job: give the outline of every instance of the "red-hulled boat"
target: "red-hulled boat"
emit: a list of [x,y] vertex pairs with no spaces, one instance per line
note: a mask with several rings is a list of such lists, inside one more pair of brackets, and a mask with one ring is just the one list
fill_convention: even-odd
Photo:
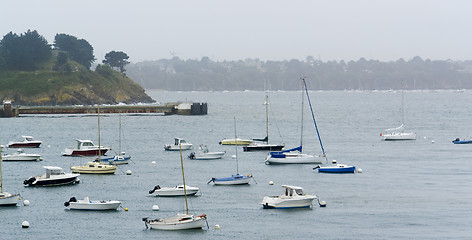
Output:
[[22,136],[23,140],[24,141],[18,142],[10,142],[8,145],[9,148],[37,148],[41,145],[42,141],[36,140],[34,140],[32,136]]
[[105,153],[111,148],[107,147],[99,146],[95,146],[91,140],[81,140],[77,139],[77,147],[75,148],[66,148],[64,152],[61,154],[64,156],[92,156],[105,155]]

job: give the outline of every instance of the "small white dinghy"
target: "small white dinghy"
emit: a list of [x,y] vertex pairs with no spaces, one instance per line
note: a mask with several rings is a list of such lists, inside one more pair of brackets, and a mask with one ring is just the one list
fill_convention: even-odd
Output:
[[107,210],[117,210],[117,208],[121,205],[121,201],[111,200],[105,200],[107,201],[99,200],[89,200],[89,197],[86,197],[82,200],[78,200],[74,197],[73,196],[70,200],[64,203],[64,206],[68,207],[72,210],[96,210],[100,211]]
[[158,185],[153,189],[149,191],[149,194],[153,194],[155,196],[166,196],[170,197],[177,196],[185,196],[185,191],[186,189],[186,194],[187,196],[191,195],[195,195],[199,190],[199,188],[197,187],[193,187],[186,185],[184,190],[184,185],[180,185],[173,187],[162,187],[162,188]]
[[221,159],[224,155],[226,152],[227,151],[211,152],[209,151],[206,145],[200,145],[199,147],[200,151],[196,152],[193,152],[188,155],[188,158],[196,160],[204,160]]
[[297,186],[283,185],[281,186],[285,189],[284,194],[277,196],[267,196],[263,198],[261,204],[265,209],[270,208],[280,209],[299,208],[307,208],[311,206],[314,199],[318,199],[316,195],[312,195],[304,194],[303,188]]

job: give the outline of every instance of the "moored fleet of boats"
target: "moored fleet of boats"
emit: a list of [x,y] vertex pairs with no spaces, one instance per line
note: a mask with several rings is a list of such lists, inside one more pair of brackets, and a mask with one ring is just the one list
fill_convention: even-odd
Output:
[[[252,173],[240,174],[239,170],[238,149],[241,145],[245,152],[252,151],[266,151],[265,164],[314,164],[313,170],[322,173],[356,173],[357,167],[338,163],[334,160],[329,164],[320,135],[306,85],[305,79],[302,79],[304,86],[302,93],[302,117],[304,109],[304,100],[305,96],[310,108],[314,126],[321,150],[321,154],[309,154],[303,151],[307,144],[303,144],[303,116],[301,122],[300,145],[285,150],[285,144],[277,144],[269,143],[268,120],[267,108],[268,100],[266,95],[266,137],[262,139],[256,139],[250,140],[238,137],[236,133],[236,117],[234,121],[235,137],[222,139],[218,144],[235,146],[234,164],[236,165],[236,172],[226,177],[213,177],[207,182],[216,185],[243,185],[255,181]],[[120,124],[120,149],[115,156],[110,157],[104,156],[111,148],[100,145],[100,132],[97,146],[90,140],[77,140],[77,145],[73,148],[65,149],[62,155],[83,157],[87,156],[97,158],[84,164],[70,167],[71,173],[65,173],[59,166],[44,166],[46,173],[42,175],[33,176],[23,181],[24,185],[34,187],[56,186],[80,183],[79,174],[114,174],[120,165],[129,163],[131,157],[121,150],[121,121]],[[201,229],[208,225],[206,214],[197,215],[189,214],[188,209],[187,196],[196,195],[200,189],[186,184],[182,155],[182,151],[191,150],[194,146],[182,138],[176,137],[173,144],[164,144],[164,150],[180,152],[181,170],[183,183],[172,187],[162,187],[158,185],[148,191],[149,195],[160,197],[185,197],[186,213],[178,213],[169,217],[152,219],[146,217],[142,219],[147,227],[152,229],[165,230]],[[314,201],[320,199],[314,194],[305,194],[303,187],[284,184],[282,185],[283,193],[275,196],[263,196],[260,204],[263,209],[275,209],[308,208],[312,206]],[[80,199],[73,197],[63,204],[71,210],[93,210],[97,211],[112,210],[117,210],[123,202],[116,200],[92,200],[87,197]],[[211,160],[222,159],[229,150],[210,152],[205,144],[201,144],[198,150],[189,154],[187,158],[197,160]],[[6,154],[0,157],[0,175],[1,173],[1,158],[5,161],[40,161],[44,159],[38,154],[26,154],[22,149],[18,149],[16,154]],[[404,133],[402,124],[400,128],[390,129],[394,133],[384,133],[380,136],[382,140],[416,140],[416,133]],[[39,147],[42,142],[34,140],[31,136],[23,136],[24,141],[9,143],[8,148]],[[0,195],[0,205],[17,205],[19,198],[19,194],[11,194],[3,191],[2,183]],[[453,144],[460,144],[465,140],[455,139]],[[97,128],[100,129],[100,122]]]

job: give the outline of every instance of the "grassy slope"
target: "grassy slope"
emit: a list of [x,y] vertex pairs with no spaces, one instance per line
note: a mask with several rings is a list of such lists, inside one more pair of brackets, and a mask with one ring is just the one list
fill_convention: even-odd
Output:
[[[98,103],[105,104],[115,104],[121,102],[131,103],[140,102],[152,102],[152,99],[144,93],[144,89],[127,77],[120,73],[112,70],[106,67],[102,67],[100,71],[91,71],[83,69],[78,65],[74,64],[76,71],[68,73],[64,73],[48,70],[40,70],[31,72],[17,71],[0,71],[0,100],[7,99],[14,99],[14,104],[29,105],[57,105],[94,104]],[[44,69],[52,69],[51,62],[42,67]]]

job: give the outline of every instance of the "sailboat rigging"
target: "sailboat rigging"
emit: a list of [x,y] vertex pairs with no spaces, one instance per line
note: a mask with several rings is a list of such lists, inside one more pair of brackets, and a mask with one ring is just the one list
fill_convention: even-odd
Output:
[[381,138],[386,141],[407,140],[416,140],[416,133],[412,132],[404,132],[404,93],[403,80],[402,83],[402,90],[401,92],[402,96],[401,115],[402,124],[398,127],[384,130],[384,133],[380,133]]
[[269,103],[268,100],[268,96],[266,93],[265,97],[265,101],[264,104],[266,107],[265,111],[266,115],[266,137],[263,139],[252,139],[255,141],[248,145],[243,147],[244,152],[245,151],[255,151],[264,150],[275,151],[279,151],[285,146],[281,144],[270,144],[269,141],[269,126],[268,107]]
[[71,166],[70,169],[71,169],[73,173],[90,174],[114,174],[117,168],[117,166],[106,164],[102,164],[101,161],[101,147],[100,126],[100,110],[99,105],[97,105],[98,127],[98,157],[95,161],[91,162],[87,162],[86,165],[80,166]]
[[236,174],[234,174],[230,177],[224,178],[213,178],[209,180],[208,184],[212,182],[216,185],[239,185],[248,184],[253,178],[254,177],[250,174],[245,175],[247,176],[241,175],[239,173],[239,163],[237,155],[237,146],[238,146],[236,130],[236,119],[234,116],[234,121],[235,137],[236,141],[235,148],[236,168]]
[[[274,151],[270,152],[266,158],[265,163],[268,164],[308,164],[313,163],[317,164],[322,162],[322,160],[316,156],[303,153],[303,138],[304,132],[303,127],[304,103],[304,98],[305,92],[302,88],[301,95],[301,125],[300,142],[300,146],[291,149],[280,151]],[[320,143],[321,141],[317,127],[316,120],[315,120],[313,111],[311,107],[311,101],[310,103],[310,108],[312,112],[313,119],[317,133]],[[306,87],[305,78],[301,78],[304,84],[304,87],[307,93]],[[325,157],[324,149],[322,146],[323,157]]]
[[130,155],[126,155],[126,153],[121,151],[122,143],[122,121],[121,114],[119,114],[119,148],[118,153],[115,154],[115,156],[101,159],[102,162],[114,165],[127,164],[128,164],[131,159],[131,157]]

